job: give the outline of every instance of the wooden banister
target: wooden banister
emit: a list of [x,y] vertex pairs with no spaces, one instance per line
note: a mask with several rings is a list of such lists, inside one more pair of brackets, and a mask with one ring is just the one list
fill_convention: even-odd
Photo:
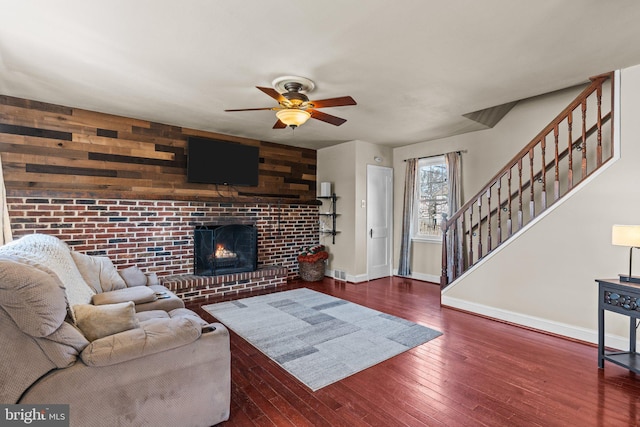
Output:
[[546,127],[535,137],[498,172],[494,176],[476,195],[476,197],[472,198],[455,213],[451,217],[447,222],[451,223],[476,200],[477,196],[483,194],[502,176],[527,154],[532,147],[535,147],[542,137],[546,135],[557,125],[567,117],[568,113],[573,111],[576,107],[580,105],[583,97],[586,98],[600,85],[613,73],[592,78],[591,84],[581,92],[581,94],[567,107]]
[[[571,151],[567,148],[561,153],[556,153],[555,159],[545,165],[544,172],[540,171],[535,174],[532,180],[529,180],[522,185],[522,190],[524,191],[530,188],[532,181],[535,182],[546,177],[546,173],[555,168],[558,162],[563,160],[569,156]],[[471,231],[474,231],[478,226],[486,222],[487,218],[497,214],[503,208],[509,203],[506,199],[505,201],[501,202],[499,206],[490,211],[489,215],[484,215],[480,221],[480,224],[476,222]],[[593,125],[586,133],[587,139],[601,129],[597,125]],[[611,118],[611,113],[609,112],[602,118],[600,126],[607,123]],[[578,146],[582,145],[582,136],[579,136],[577,140],[572,145],[572,150],[575,150]],[[511,194],[512,198],[518,196],[518,191]],[[546,188],[546,182],[543,182],[543,188]],[[556,171],[556,182],[559,174]],[[559,195],[554,198],[559,199]],[[548,206],[543,206],[543,211],[546,207]],[[601,149],[599,154],[601,155]]]
[[[613,157],[613,115],[614,95],[613,72],[591,78],[591,83],[541,131],[526,145],[450,218],[442,221],[443,237],[443,249],[441,286],[445,286],[524,227],[529,222],[570,191],[579,183]],[[605,109],[602,102],[604,82],[611,80],[611,106]],[[609,152],[604,153],[602,128],[610,122],[611,138],[607,143],[611,145]],[[452,245],[461,256],[453,260],[447,259],[447,245]],[[553,195],[547,195],[547,174],[552,171]],[[580,149],[579,165],[574,162],[573,150]],[[503,180],[507,183],[505,200],[501,200]],[[574,121],[578,121],[578,137],[574,140]],[[561,195],[561,184],[566,178],[566,191]],[[516,205],[517,223],[513,221],[514,201]],[[553,150],[552,158],[547,162],[547,153]],[[596,134],[595,143],[586,142]],[[574,174],[574,166],[580,169],[579,174]],[[528,209],[523,208],[526,200]],[[506,215],[502,215],[503,210],[507,211]],[[553,144],[552,150],[548,145]]]

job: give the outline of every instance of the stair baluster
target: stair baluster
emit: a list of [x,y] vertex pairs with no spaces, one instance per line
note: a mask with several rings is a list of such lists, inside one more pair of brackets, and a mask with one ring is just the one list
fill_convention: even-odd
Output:
[[[583,180],[613,157],[613,122],[614,90],[613,72],[591,78],[591,83],[571,103],[480,190],[449,218],[442,221],[443,235],[443,246],[441,287],[445,287],[479,261],[521,230],[531,221],[564,196]],[[573,139],[573,114],[579,110],[581,114],[581,134],[577,141]],[[581,179],[576,183],[574,171],[573,150],[579,150],[581,155],[580,161]],[[603,85],[608,82],[610,90],[610,111],[603,113]],[[548,201],[546,174],[553,169],[553,202]],[[548,164],[546,159],[547,137],[553,138],[554,148],[553,158]],[[527,216],[523,211],[525,189],[529,189],[529,211]],[[446,244],[453,244],[454,261],[447,258]],[[517,225],[513,221],[513,198],[517,198]],[[567,148],[560,152],[560,139],[564,140],[564,133],[567,138]],[[523,162],[528,157],[529,174],[525,174]],[[608,125],[611,135],[605,139],[603,131]],[[502,179],[506,180],[506,196],[502,194]],[[540,152],[540,161],[536,160],[536,150]],[[607,145],[610,149],[606,158],[604,153]],[[588,122],[588,116],[595,116],[592,122]],[[467,257],[460,257],[460,248]],[[515,168],[518,177],[512,176]],[[482,237],[486,231],[486,243]],[[450,261],[453,268],[446,267]],[[473,214],[476,206],[478,215]],[[592,163],[592,171],[587,170]],[[503,227],[507,229],[503,237]],[[487,210],[482,209],[486,202]],[[590,143],[586,143],[595,134]],[[525,176],[528,181],[523,183]]]

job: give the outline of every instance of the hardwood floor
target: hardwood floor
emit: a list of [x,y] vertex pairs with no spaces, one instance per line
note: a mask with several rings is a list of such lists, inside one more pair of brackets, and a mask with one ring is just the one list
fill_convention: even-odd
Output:
[[[220,426],[549,426],[634,426],[640,423],[640,379],[625,369],[607,363],[604,370],[598,369],[596,347],[528,330],[439,306],[439,286],[400,278],[386,278],[359,284],[350,284],[329,279],[314,283],[298,282],[289,284],[287,288],[306,287],[419,323],[443,332],[442,336],[338,382],[313,392],[237,335],[231,331],[232,375],[232,403],[230,420]],[[209,320],[214,320],[209,314],[196,307],[191,307]]]

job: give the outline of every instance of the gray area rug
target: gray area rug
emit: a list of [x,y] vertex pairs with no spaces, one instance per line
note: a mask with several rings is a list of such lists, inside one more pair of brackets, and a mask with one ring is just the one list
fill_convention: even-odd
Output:
[[305,288],[203,306],[205,310],[272,359],[314,391],[442,335],[438,331],[328,295]]

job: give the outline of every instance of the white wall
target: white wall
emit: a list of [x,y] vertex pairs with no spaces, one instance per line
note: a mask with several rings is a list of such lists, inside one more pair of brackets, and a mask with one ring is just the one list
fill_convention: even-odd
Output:
[[[640,65],[621,71],[620,131],[621,157],[542,220],[490,259],[443,291],[443,303],[587,341],[597,342],[597,289],[596,278],[612,278],[628,269],[628,248],[611,246],[611,228],[613,224],[640,224],[639,169],[640,145],[637,141],[640,134]],[[628,318],[612,313],[607,313],[607,345],[626,349],[626,335],[628,331]],[[640,272],[640,264],[636,262],[635,270]]]
[[[394,216],[396,220],[394,226],[394,266],[398,266],[399,248],[403,203],[402,199],[404,187],[405,159],[416,157],[423,157],[461,150],[466,150],[462,155],[462,196],[463,202],[474,195],[510,160],[575,98],[584,87],[580,86],[521,101],[493,128],[438,140],[419,143],[394,149]],[[441,270],[441,244],[430,242],[413,242],[411,267],[412,277],[439,283]]]
[[[640,130],[640,71],[638,66],[623,70],[621,74],[621,158],[610,166],[534,226],[478,267],[445,290],[442,298],[444,304],[591,342],[596,342],[597,314],[597,287],[594,279],[612,277],[627,270],[628,250],[610,244],[611,225],[616,224],[640,224],[640,199],[638,195],[640,144],[636,143]],[[318,182],[331,181],[338,196],[338,227],[342,232],[336,237],[336,245],[329,245],[332,253],[330,268],[346,271],[351,278],[361,277],[366,269],[366,212],[360,206],[360,202],[366,195],[366,166],[377,155],[385,158],[383,166],[394,165],[394,265],[397,266],[405,159],[463,150],[463,200],[472,195],[564,108],[583,88],[577,87],[522,101],[493,129],[395,148],[392,153],[386,148],[360,141],[354,141],[318,150]],[[440,272],[440,244],[418,243],[414,245],[412,265],[414,277],[438,280]],[[624,349],[628,325],[627,318],[607,312],[607,344]],[[640,271],[640,262],[636,262],[635,270]]]
[[[320,242],[327,246],[331,255],[328,265],[329,273],[333,275],[334,270],[344,271],[347,276],[347,280],[353,282],[360,282],[367,279],[366,224],[366,207],[362,207],[362,200],[366,200],[367,164],[373,164],[392,167],[392,148],[356,140],[317,150],[317,182],[332,182],[334,191],[338,197],[337,206],[337,228],[340,232],[336,237],[335,245],[331,243],[331,236],[322,237]],[[382,158],[382,162],[375,162],[374,157]]]
[[[356,193],[356,171],[355,167],[356,155],[356,143],[353,141],[317,150],[317,175],[318,189],[320,182],[331,182],[333,191],[338,196],[337,205],[337,229],[341,232],[335,236],[335,244],[332,244],[331,235],[320,235],[320,242],[327,246],[330,256],[328,267],[331,271],[336,269],[348,272],[355,271],[355,260],[353,255],[355,250],[354,237],[355,213],[354,209]],[[324,210],[328,210],[326,200]]]

